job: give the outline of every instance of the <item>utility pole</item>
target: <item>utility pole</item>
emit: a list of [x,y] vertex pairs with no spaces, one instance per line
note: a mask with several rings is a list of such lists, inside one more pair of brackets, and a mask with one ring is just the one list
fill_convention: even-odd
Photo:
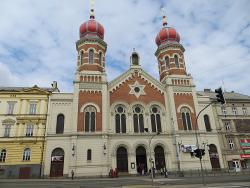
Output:
[[153,167],[153,162],[151,150],[151,145],[152,139],[156,136],[160,134],[160,132],[157,132],[157,133],[149,138],[149,145],[150,159],[149,158],[150,162],[151,176],[151,181],[152,187],[154,183],[153,182],[154,178]]

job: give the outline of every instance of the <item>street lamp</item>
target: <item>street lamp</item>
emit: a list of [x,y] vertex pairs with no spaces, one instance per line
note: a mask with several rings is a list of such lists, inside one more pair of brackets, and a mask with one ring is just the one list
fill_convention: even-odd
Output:
[[[154,173],[153,172],[153,165],[154,167],[153,163],[151,149],[151,145],[152,139],[156,136],[160,134],[159,130],[156,134],[152,135],[149,139],[149,145],[150,159],[149,158],[150,162],[151,176],[151,182],[153,186]],[[148,128],[145,128],[144,130],[149,133]]]

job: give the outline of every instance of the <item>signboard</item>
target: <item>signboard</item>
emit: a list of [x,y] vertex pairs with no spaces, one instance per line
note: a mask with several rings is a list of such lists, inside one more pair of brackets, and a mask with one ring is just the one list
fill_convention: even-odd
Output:
[[245,159],[247,159],[245,158],[250,159],[250,154],[240,154],[240,157]]
[[240,142],[241,149],[250,149],[250,139],[241,139]]
[[181,148],[180,148],[182,152],[187,153],[193,152],[196,148],[197,149],[196,145],[181,145]]

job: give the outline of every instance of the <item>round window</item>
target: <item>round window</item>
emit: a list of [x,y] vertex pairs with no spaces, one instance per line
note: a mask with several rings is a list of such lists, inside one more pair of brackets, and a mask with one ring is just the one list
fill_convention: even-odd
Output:
[[117,110],[118,113],[122,113],[123,112],[123,108],[122,107],[118,107]]
[[152,110],[153,113],[157,113],[157,111],[158,111],[156,107],[153,107]]
[[138,107],[136,107],[135,110],[136,113],[140,113],[141,111],[142,110]]
[[139,87],[135,87],[134,90],[137,94],[138,93],[140,92],[140,88]]

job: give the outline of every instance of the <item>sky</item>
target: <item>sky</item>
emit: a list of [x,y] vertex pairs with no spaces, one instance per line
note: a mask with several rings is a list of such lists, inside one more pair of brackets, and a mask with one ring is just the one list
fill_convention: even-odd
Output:
[[[106,70],[109,82],[130,68],[129,59],[134,47],[139,54],[141,67],[152,76],[159,80],[157,60],[154,54],[157,49],[155,42],[155,37],[162,27],[161,7],[165,7],[168,22],[168,26],[175,28],[180,35],[181,43],[185,49],[184,56],[187,70],[193,77],[198,91],[207,88],[213,89],[223,86],[226,91],[236,91],[250,96],[250,0],[242,0],[160,0],[95,0],[95,10],[96,20],[104,26],[105,32],[104,40],[108,45],[106,56]],[[44,0],[40,1],[34,0],[1,0],[0,5],[0,86],[24,86],[29,87],[36,84],[40,87],[50,87],[53,81],[57,81],[59,88],[62,92],[72,92],[74,76],[76,68],[77,53],[75,43],[79,38],[79,28],[81,24],[89,19],[90,0]]]

